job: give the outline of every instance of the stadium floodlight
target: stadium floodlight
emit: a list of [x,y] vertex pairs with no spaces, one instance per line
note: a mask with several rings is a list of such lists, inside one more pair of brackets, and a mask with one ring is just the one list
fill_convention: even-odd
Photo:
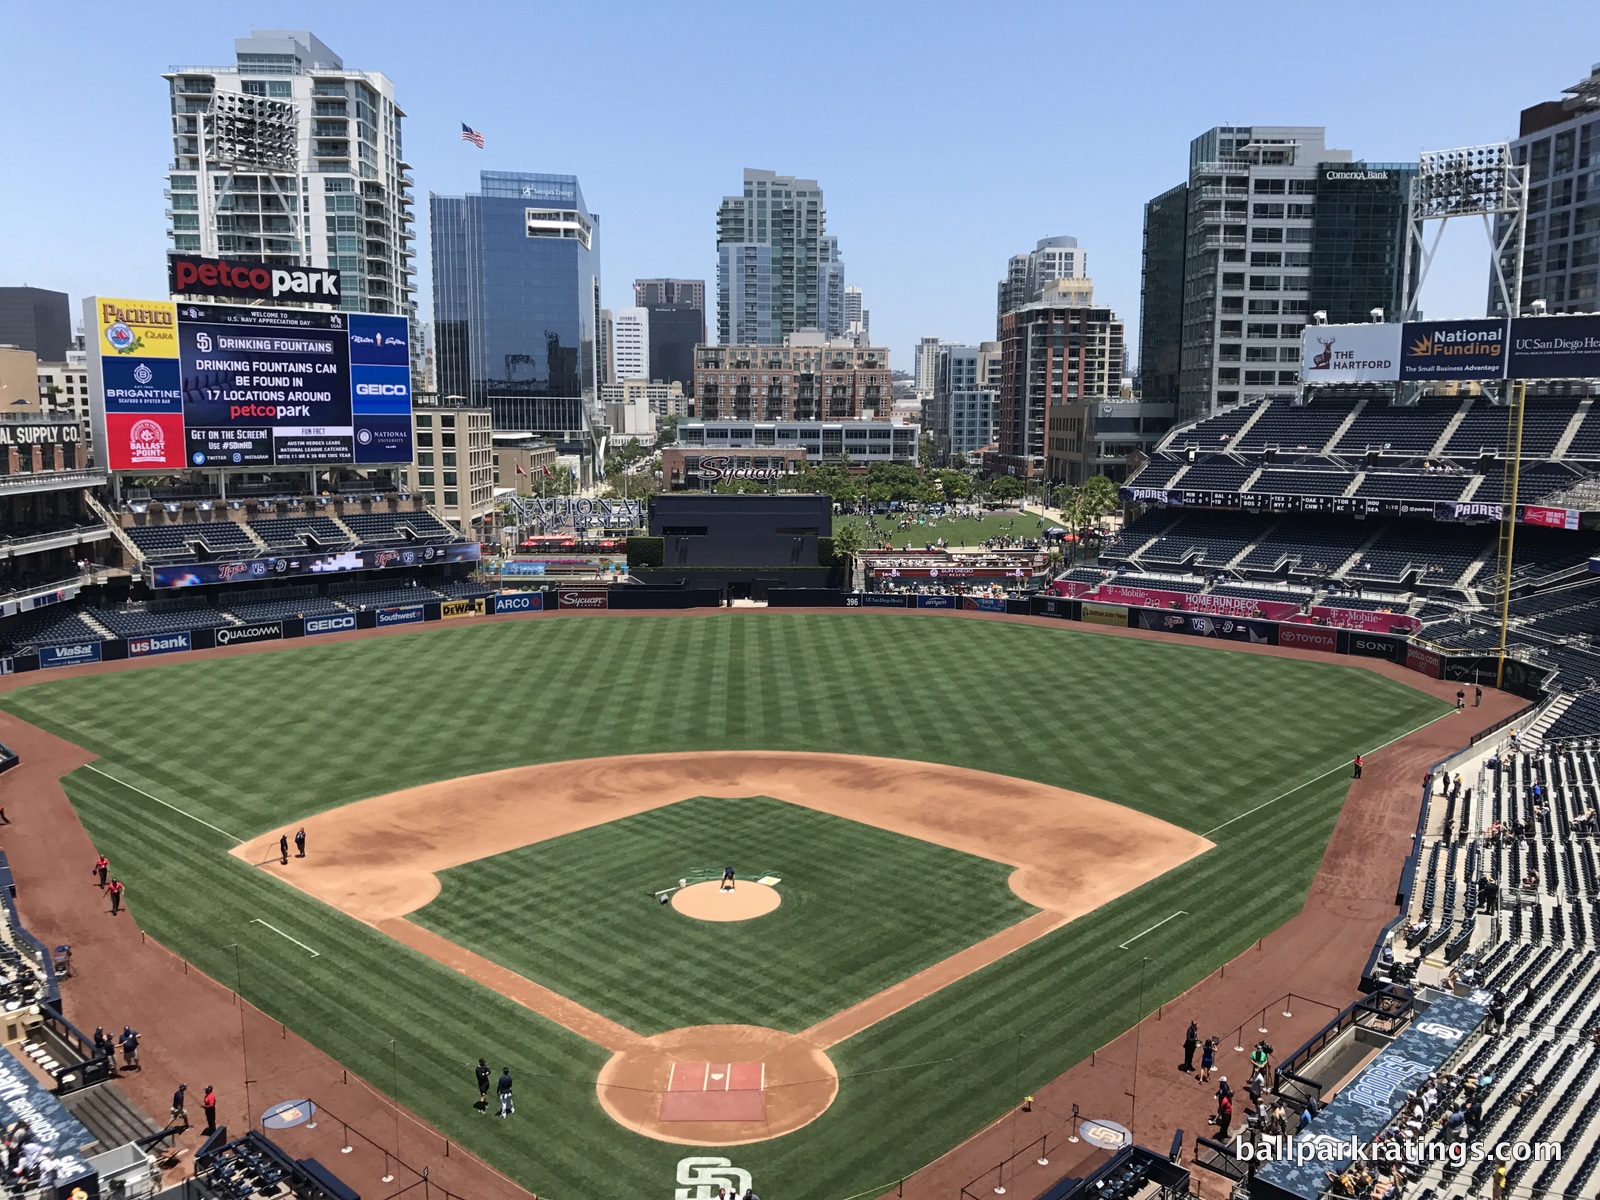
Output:
[[[1509,145],[1505,142],[1422,153],[1411,185],[1407,221],[1403,320],[1415,320],[1419,297],[1446,224],[1451,218],[1480,216],[1491,247],[1496,296],[1506,315],[1518,315],[1527,205],[1527,167],[1516,165]],[[1437,220],[1438,228],[1430,242],[1424,236],[1425,223]],[[1420,259],[1420,269],[1413,279],[1411,267],[1414,256]]]

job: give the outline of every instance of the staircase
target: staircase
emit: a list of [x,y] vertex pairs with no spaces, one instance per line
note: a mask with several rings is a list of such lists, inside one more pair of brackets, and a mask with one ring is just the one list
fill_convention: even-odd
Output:
[[1227,446],[1231,447],[1238,444],[1244,436],[1263,415],[1272,402],[1268,400],[1259,404],[1251,415],[1229,439]]
[[1480,489],[1488,476],[1475,475],[1467,484],[1460,497],[1460,503],[1472,500]]
[[[68,1093],[61,1097],[62,1105],[77,1118],[106,1151],[162,1131],[164,1125],[158,1124],[131,1100],[117,1083],[110,1081]],[[199,1112],[198,1096],[191,1095],[191,1115]]]
[[1342,497],[1352,497],[1365,479],[1366,472],[1364,471],[1357,471],[1351,482],[1341,494]]
[[139,562],[143,560],[143,556],[117,518],[99,502],[90,491],[86,490],[81,493],[81,497],[86,507],[104,522],[120,545],[131,562]]
[[1543,740],[1544,734],[1575,701],[1575,696],[1563,693],[1557,695],[1538,715],[1530,726],[1521,735],[1521,743],[1524,750],[1531,754],[1536,752]]
[[1449,420],[1439,438],[1430,449],[1428,457],[1432,458],[1443,457],[1444,449],[1459,427],[1472,404],[1472,398],[1465,398],[1457,411]]
[[1581,401],[1568,425],[1554,447],[1550,456],[1553,459],[1561,459],[1568,449],[1594,403],[1593,398],[1587,398]]
[[1371,401],[1367,400],[1361,400],[1341,423],[1330,438],[1322,447],[1320,452],[1324,454],[1332,454],[1335,447]]
[[1363,555],[1385,532],[1384,528],[1380,527],[1356,549],[1354,553],[1341,563],[1337,569],[1330,573],[1329,578],[1342,580],[1355,565],[1360,562]]

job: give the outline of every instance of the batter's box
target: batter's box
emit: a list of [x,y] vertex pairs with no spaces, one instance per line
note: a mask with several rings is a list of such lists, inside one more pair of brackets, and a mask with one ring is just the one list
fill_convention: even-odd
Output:
[[667,1091],[662,1095],[659,1117],[661,1122],[717,1121],[764,1122],[766,1118],[765,1064],[757,1062],[673,1062],[669,1076]]

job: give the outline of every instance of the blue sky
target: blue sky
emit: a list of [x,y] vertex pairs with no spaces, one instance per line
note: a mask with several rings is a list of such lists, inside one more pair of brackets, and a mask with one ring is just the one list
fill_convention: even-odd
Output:
[[[0,280],[87,294],[164,294],[163,170],[171,148],[163,71],[170,65],[231,64],[233,39],[253,28],[311,28],[352,67],[388,73],[408,115],[404,140],[418,186],[419,234],[425,239],[426,191],[459,192],[479,168],[575,173],[601,222],[605,303],[628,305],[635,276],[715,277],[715,207],[750,165],[820,180],[831,232],[839,237],[848,282],[864,287],[875,339],[907,370],[919,334],[971,342],[993,337],[995,285],[1009,257],[1049,234],[1073,233],[1087,249],[1098,298],[1137,325],[1143,202],[1184,178],[1189,139],[1215,124],[1325,124],[1330,144],[1376,161],[1413,160],[1418,151],[1513,138],[1519,110],[1577,82],[1600,56],[1600,3],[1551,0],[1530,8],[1501,4],[1063,3],[565,3],[163,3],[159,6],[1,3],[9,72],[0,112]],[[1453,228],[1423,301],[1440,316],[1481,313],[1488,279],[1482,229]],[[486,133],[483,153],[459,142],[462,120]],[[426,240],[419,245],[419,302],[429,310]]]

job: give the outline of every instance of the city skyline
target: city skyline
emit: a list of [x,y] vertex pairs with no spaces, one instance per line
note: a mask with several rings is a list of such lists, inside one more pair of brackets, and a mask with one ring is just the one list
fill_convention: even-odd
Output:
[[[654,64],[698,53],[722,17],[702,6],[616,7],[602,44],[590,33],[575,53],[543,60],[542,93],[571,94],[585,121],[527,120],[515,31],[535,26],[514,7],[487,10],[497,36],[465,35],[440,11],[401,3],[381,26],[356,11],[290,2],[252,11],[178,2],[161,26],[82,19],[85,11],[22,10],[10,21],[20,54],[8,121],[0,123],[0,152],[17,177],[39,182],[1,195],[0,282],[85,294],[164,295],[167,242],[162,187],[173,144],[163,73],[175,66],[225,66],[251,28],[308,28],[358,69],[384,72],[394,83],[421,212],[428,191],[460,195],[481,169],[576,174],[607,232],[602,304],[629,308],[636,277],[716,278],[715,206],[746,167],[817,179],[828,194],[828,233],[840,239],[848,283],[871,296],[874,341],[905,371],[921,335],[972,344],[993,336],[994,284],[1017,251],[1065,231],[1093,249],[1096,298],[1127,323],[1129,345],[1138,345],[1142,205],[1185,178],[1188,141],[1215,124],[1324,125],[1330,145],[1352,146],[1370,161],[1414,161],[1418,150],[1514,139],[1519,109],[1550,99],[1590,70],[1600,11],[1579,3],[1546,5],[1536,26],[1506,22],[1497,35],[1495,69],[1454,88],[1500,9],[1468,4],[1417,8],[1410,19],[1430,29],[1429,40],[1365,38],[1360,58],[1340,57],[1338,77],[1308,88],[1306,69],[1328,61],[1316,36],[1285,42],[1282,28],[1251,21],[1201,28],[1082,10],[987,14],[980,24],[955,6],[867,11],[824,7],[800,28],[780,9],[756,15],[754,30],[784,28],[798,57],[826,50],[857,81],[853,109],[870,119],[865,130],[772,121],[719,104],[717,137],[694,134],[713,96],[647,107],[611,80],[645,77]],[[1037,126],[1007,119],[1007,101],[934,84],[921,73],[939,47],[959,47],[966,67],[1003,73],[1019,48],[1069,31],[1100,49],[1075,71],[1072,88],[1089,95],[1123,95],[1117,120],[1062,117],[1056,155],[1037,155]],[[1452,230],[1424,294],[1424,308],[1443,316],[1482,313],[1489,265],[1480,230]],[[1018,164],[961,178],[930,173],[937,147],[961,140],[990,149],[980,162]],[[572,40],[589,25],[578,13],[540,13],[539,34]],[[1392,11],[1359,4],[1342,14],[1345,31],[1387,29]],[[423,317],[432,317],[426,226],[419,218],[417,298]],[[1536,31],[1560,25],[1578,51],[1552,56]],[[1250,60],[1253,71],[1202,72],[1224,52]],[[94,85],[65,91],[49,85],[65,64]],[[827,35],[832,13],[861,35],[841,44]],[[94,138],[95,157],[74,152],[63,130]],[[459,140],[463,120],[487,137],[483,151]],[[1004,199],[977,218],[968,203],[986,195]],[[885,38],[894,48],[878,69]]]

